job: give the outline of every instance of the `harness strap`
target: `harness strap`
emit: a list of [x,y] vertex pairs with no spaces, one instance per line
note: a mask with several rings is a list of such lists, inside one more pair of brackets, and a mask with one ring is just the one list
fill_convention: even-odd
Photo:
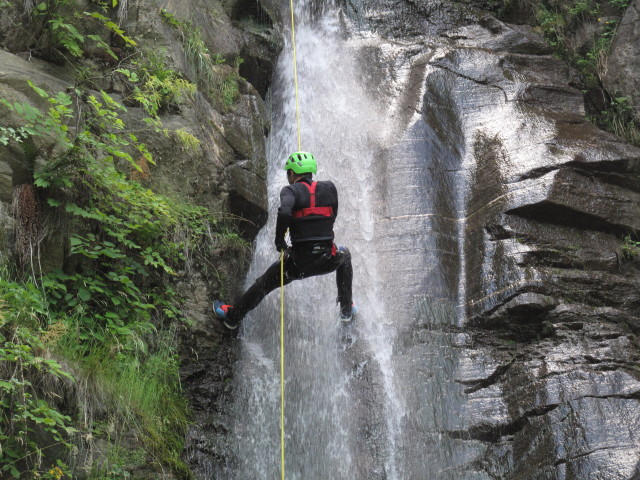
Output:
[[314,181],[310,185],[305,182],[301,182],[309,189],[310,197],[310,206],[306,208],[299,209],[292,212],[292,216],[295,218],[298,218],[311,215],[318,215],[322,216],[329,217],[333,215],[333,210],[331,206],[316,206],[316,187],[318,182]]

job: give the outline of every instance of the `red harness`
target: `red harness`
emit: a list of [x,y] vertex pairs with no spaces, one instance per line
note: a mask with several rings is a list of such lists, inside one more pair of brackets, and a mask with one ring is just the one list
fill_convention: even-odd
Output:
[[292,212],[292,217],[298,218],[307,216],[312,215],[318,215],[322,216],[329,217],[333,215],[333,210],[331,206],[316,206],[316,190],[317,182],[313,181],[310,186],[307,182],[301,182],[309,189],[310,195],[310,206],[306,208],[299,209]]

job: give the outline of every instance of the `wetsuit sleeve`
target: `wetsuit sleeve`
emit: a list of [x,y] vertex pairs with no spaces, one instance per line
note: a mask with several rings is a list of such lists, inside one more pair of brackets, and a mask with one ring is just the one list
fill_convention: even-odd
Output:
[[286,248],[285,235],[288,228],[289,228],[292,216],[292,211],[295,204],[295,196],[291,186],[284,186],[280,193],[280,206],[278,210],[275,235],[275,244],[277,249],[280,250]]
[[334,215],[336,218],[338,214],[338,205],[339,207],[338,194],[337,189],[333,183],[331,181],[331,183],[335,197],[335,204],[333,205]]

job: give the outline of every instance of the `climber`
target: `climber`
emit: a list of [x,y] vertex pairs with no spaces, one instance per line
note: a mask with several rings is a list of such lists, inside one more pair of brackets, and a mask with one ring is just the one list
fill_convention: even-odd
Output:
[[[307,277],[326,274],[336,271],[336,279],[338,294],[337,300],[340,305],[340,321],[350,322],[358,310],[352,301],[352,279],[353,275],[350,251],[345,247],[335,245],[333,227],[338,211],[338,197],[335,185],[330,181],[313,181],[311,176],[317,172],[317,164],[313,154],[305,152],[295,152],[288,157],[284,167],[289,185],[282,188],[276,226],[275,245],[277,250],[284,253],[284,284]],[[280,261],[276,261],[253,284],[233,306],[218,300],[214,301],[213,308],[216,317],[221,320],[227,329],[235,330],[244,316],[258,305],[267,294],[280,286]],[[288,228],[292,245],[288,246],[284,239]]]

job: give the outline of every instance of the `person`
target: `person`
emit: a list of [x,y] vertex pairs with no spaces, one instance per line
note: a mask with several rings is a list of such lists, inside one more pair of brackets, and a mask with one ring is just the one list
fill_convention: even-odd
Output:
[[[338,196],[336,186],[330,181],[313,181],[313,174],[317,174],[317,162],[313,155],[307,152],[295,152],[288,156],[284,167],[289,185],[282,187],[275,232],[275,245],[277,250],[284,253],[284,285],[308,277],[326,274],[336,271],[336,279],[338,294],[337,300],[340,305],[340,319],[344,322],[350,322],[358,310],[352,300],[352,282],[353,274],[350,251],[345,247],[335,245],[333,226],[338,213]],[[266,295],[281,285],[281,268],[279,259],[269,267],[238,300],[234,305],[226,304],[219,300],[214,301],[213,308],[216,317],[222,321],[227,329],[235,330],[245,315],[259,304]],[[287,245],[285,238],[288,229],[292,246]]]

